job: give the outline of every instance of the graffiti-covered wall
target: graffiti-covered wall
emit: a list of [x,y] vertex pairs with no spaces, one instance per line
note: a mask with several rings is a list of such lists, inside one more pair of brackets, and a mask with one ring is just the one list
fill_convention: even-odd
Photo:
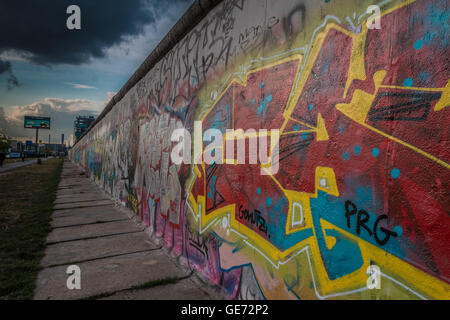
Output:
[[[131,208],[149,230],[188,265],[224,288],[231,299],[450,299],[450,193],[450,101],[449,2],[445,0],[389,1],[337,0],[228,0],[219,4],[159,61],[72,149],[71,158],[86,170],[94,181],[125,206]],[[192,161],[174,162],[173,155],[181,140],[184,144],[183,157]],[[174,132],[184,128],[191,136],[174,139]],[[223,134],[222,139],[212,139],[206,132]]]

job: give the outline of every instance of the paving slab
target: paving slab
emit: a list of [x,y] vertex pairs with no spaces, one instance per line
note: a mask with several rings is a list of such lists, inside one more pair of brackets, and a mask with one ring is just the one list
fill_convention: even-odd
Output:
[[77,179],[86,178],[86,175],[79,173],[62,173],[61,175],[61,179],[65,179],[63,180],[70,179]]
[[220,298],[218,296],[205,291],[188,278],[172,284],[162,285],[140,290],[130,290],[114,293],[116,294],[100,299],[103,300],[216,300]]
[[86,174],[83,171],[78,168],[74,167],[68,168],[64,167],[67,165],[65,163],[63,169],[62,174],[65,175],[77,175],[75,176]]
[[88,181],[84,181],[84,182],[73,183],[65,185],[58,185],[57,190],[74,189],[84,188],[89,187],[94,187],[94,185]]
[[95,183],[85,176],[75,177],[77,178],[72,177],[62,177],[62,178],[58,186],[59,188],[76,185],[92,185]]
[[81,214],[86,214],[95,215],[99,213],[108,212],[116,212],[120,213],[125,216],[127,216],[126,215],[110,202],[110,203],[105,205],[92,207],[78,208],[69,208],[57,210],[52,213],[52,218],[60,217],[65,216],[77,216]]
[[66,190],[77,189],[94,188],[94,189],[96,188],[93,184],[89,183],[79,183],[81,184],[77,184],[67,185],[59,186],[58,185],[57,190]]
[[77,170],[66,170],[68,171],[63,171],[61,175],[62,178],[69,178],[82,177],[86,177],[85,173],[81,171]]
[[94,190],[98,190],[98,188],[96,185],[89,183],[84,183],[86,184],[82,184],[73,186],[67,186],[59,187],[58,185],[57,191],[62,191],[76,189],[74,190],[90,189]]
[[137,232],[127,234],[107,236],[93,239],[58,243],[56,244],[48,245],[45,251],[45,256],[41,261],[41,265],[45,267],[61,264],[70,264],[78,261],[82,261],[103,258],[111,256],[155,249],[159,247],[149,241],[147,235],[143,232]]
[[51,224],[53,228],[64,228],[74,226],[91,224],[95,223],[99,224],[111,222],[129,220],[128,218],[124,218],[123,216],[106,215],[103,217],[93,217],[89,216],[75,217],[68,216],[54,219]]
[[72,173],[64,173],[64,171],[61,175],[61,178],[65,180],[68,179],[80,179],[88,177],[83,173],[76,172]]
[[78,226],[69,227],[65,228],[59,228],[55,229],[48,235],[47,239],[47,243],[53,243],[57,242],[78,240],[92,237],[96,237],[114,235],[125,233],[136,232],[144,229],[133,223],[129,220],[122,220],[124,221],[119,221],[104,223],[100,223]]
[[92,198],[101,197],[106,197],[110,198],[109,196],[104,193],[102,193],[97,190],[96,191],[90,192],[83,192],[69,193],[69,192],[57,194],[56,199],[61,199],[75,197],[94,197]]
[[[112,206],[98,206],[100,207],[71,209],[75,214],[71,214],[69,210],[63,210],[57,211],[53,215],[51,224],[53,228],[58,228],[71,226],[83,224],[91,224],[98,223],[115,221],[129,219],[124,213],[117,210]],[[95,211],[91,210],[95,209]]]
[[111,200],[104,195],[98,194],[87,194],[83,195],[77,194],[73,194],[71,195],[66,195],[62,197],[57,197],[55,201],[54,200],[54,204],[59,204],[70,203],[83,202],[101,200]]
[[53,210],[65,209],[76,208],[93,207],[111,204],[111,200],[96,200],[98,201],[81,202],[69,203],[55,204],[53,208]]
[[[162,279],[170,277],[181,278],[186,276],[186,273],[177,267],[160,249],[147,252],[131,254],[97,260],[76,264],[80,267],[81,273],[81,290],[68,290],[66,284],[68,277],[67,271],[67,266],[61,266],[45,269],[40,272],[37,279],[34,299],[78,299],[125,289],[150,281]],[[170,299],[170,295],[166,297]]]
[[85,179],[88,177],[84,174],[80,173],[65,173],[63,172],[61,176],[63,178],[60,182],[63,184],[68,184],[74,182],[79,182],[83,180],[83,178],[85,182],[90,180]]
[[76,189],[88,187],[97,187],[92,183],[88,182],[90,181],[85,181],[83,182],[74,182],[70,184],[62,184],[58,185],[58,190],[71,189]]
[[92,186],[93,187],[88,187],[73,189],[69,189],[71,188],[57,190],[56,194],[57,196],[66,195],[71,194],[69,195],[77,194],[81,194],[98,193],[99,191],[98,189]]
[[90,182],[85,175],[66,175],[68,176],[62,177],[64,178],[60,181],[60,185],[69,185],[76,182],[77,183],[88,183]]

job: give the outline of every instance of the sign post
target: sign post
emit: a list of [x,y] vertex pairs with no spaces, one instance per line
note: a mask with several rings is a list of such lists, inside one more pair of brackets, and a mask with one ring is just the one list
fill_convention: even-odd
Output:
[[36,135],[35,140],[36,150],[36,154],[38,154],[38,127],[36,127]]
[[35,140],[36,146],[36,152],[38,155],[38,130],[41,129],[45,129],[49,130],[50,128],[50,117],[44,117],[28,116],[24,116],[24,128],[35,128],[36,130],[36,136]]

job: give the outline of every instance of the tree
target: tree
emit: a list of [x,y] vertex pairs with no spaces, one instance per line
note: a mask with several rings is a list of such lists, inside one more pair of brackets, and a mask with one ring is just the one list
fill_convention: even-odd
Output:
[[10,141],[7,137],[6,135],[0,134],[0,152],[7,152],[10,147]]

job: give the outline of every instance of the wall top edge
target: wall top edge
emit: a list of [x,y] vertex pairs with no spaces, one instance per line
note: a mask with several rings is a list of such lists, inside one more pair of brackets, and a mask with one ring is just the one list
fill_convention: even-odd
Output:
[[100,114],[82,135],[77,139],[72,147],[73,147],[99,122],[100,122],[125,95],[132,88],[171,50],[173,49],[175,45],[185,37],[208,13],[223,0],[195,0],[194,2],[177,22],[152,51],[116,95],[114,95],[104,108]]

